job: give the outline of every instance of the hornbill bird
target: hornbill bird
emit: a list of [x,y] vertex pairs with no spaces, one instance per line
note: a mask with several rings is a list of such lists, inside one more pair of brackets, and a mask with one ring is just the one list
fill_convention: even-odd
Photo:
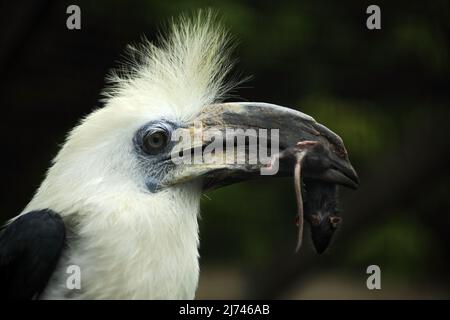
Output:
[[[279,149],[286,150],[300,141],[317,142],[321,148],[312,148],[304,159],[303,176],[312,181],[356,187],[358,179],[340,137],[307,115],[295,110],[266,103],[222,102],[234,85],[226,81],[232,64],[228,54],[232,46],[228,35],[213,14],[202,12],[191,18],[183,17],[170,24],[168,35],[155,45],[149,42],[129,48],[127,66],[110,73],[111,86],[104,93],[105,105],[87,116],[70,132],[35,195],[22,212],[3,227],[0,234],[0,296],[8,298],[33,299],[191,299],[195,297],[199,274],[199,229],[197,221],[201,196],[207,190],[260,176],[261,165],[238,164],[221,161],[214,163],[175,163],[171,156],[183,141],[170,138],[178,129],[191,134],[196,123],[220,132],[230,128],[256,128],[279,129]],[[74,289],[67,286],[68,268],[75,265],[79,267],[82,287]],[[293,173],[292,160],[280,160],[280,168],[276,176],[287,176]],[[193,148],[203,148],[208,141],[200,139],[201,143]]]

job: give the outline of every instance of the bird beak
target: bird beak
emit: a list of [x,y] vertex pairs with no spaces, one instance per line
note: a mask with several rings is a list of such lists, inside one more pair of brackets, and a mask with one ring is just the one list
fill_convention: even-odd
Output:
[[[303,162],[302,176],[352,188],[357,188],[359,179],[349,160],[348,155],[341,138],[326,127],[316,122],[312,117],[292,109],[265,103],[233,103],[213,104],[205,108],[193,122],[172,136],[175,146],[172,150],[172,160],[176,165],[163,183],[168,186],[196,179],[202,179],[203,189],[208,190],[257,177],[278,176],[292,176],[296,160],[285,151],[303,141],[312,142],[316,145],[305,155]],[[245,141],[244,146],[240,145],[239,141]],[[243,149],[245,156],[240,153]]]

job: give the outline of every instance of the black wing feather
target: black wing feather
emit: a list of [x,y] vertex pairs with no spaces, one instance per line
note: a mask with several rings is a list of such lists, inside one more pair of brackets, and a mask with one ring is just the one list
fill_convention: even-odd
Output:
[[65,227],[63,221],[59,215],[51,210],[45,209],[46,210],[32,211],[21,216],[0,231],[0,297],[11,299],[30,299],[37,298],[45,288],[50,277],[55,269],[65,244]]

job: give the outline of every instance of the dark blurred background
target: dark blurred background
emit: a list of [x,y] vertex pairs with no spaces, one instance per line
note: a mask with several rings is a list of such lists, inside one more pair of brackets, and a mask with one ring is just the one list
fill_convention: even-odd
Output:
[[[235,55],[239,60],[236,70],[253,78],[235,92],[239,97],[251,101],[265,101],[296,108],[310,115],[336,132],[344,139],[352,161],[361,178],[361,187],[357,192],[342,190],[342,208],[343,224],[328,251],[319,257],[308,240],[299,253],[294,255],[296,240],[295,212],[296,202],[291,178],[248,182],[212,192],[202,202],[201,237],[201,274],[197,298],[450,298],[450,138],[447,129],[450,125],[450,85],[449,66],[450,6],[447,1],[375,1],[381,8],[382,29],[371,31],[366,28],[366,8],[373,2],[357,1],[201,1],[55,1],[3,1],[0,6],[0,91],[2,151],[0,223],[18,214],[32,197],[65,135],[81,118],[98,105],[105,74],[120,61],[123,50],[128,43],[140,41],[142,34],[154,40],[159,27],[171,17],[200,8],[213,7],[219,12],[230,31],[240,41]],[[372,264],[380,265],[382,290],[366,289],[366,267]],[[81,30],[68,30],[66,9],[71,3],[81,7]]]

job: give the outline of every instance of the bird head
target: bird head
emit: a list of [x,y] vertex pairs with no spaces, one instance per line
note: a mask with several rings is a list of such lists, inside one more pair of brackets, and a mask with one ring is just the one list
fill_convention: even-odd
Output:
[[[209,13],[201,13],[194,19],[182,18],[171,25],[168,37],[161,39],[157,45],[146,41],[141,45],[128,48],[128,65],[111,73],[109,77],[111,85],[104,93],[104,107],[97,109],[85,118],[71,132],[48,173],[47,177],[32,202],[33,207],[51,207],[60,212],[76,212],[83,208],[108,207],[124,206],[123,211],[141,201],[147,203],[149,199],[165,199],[169,201],[180,201],[188,206],[190,199],[199,199],[204,191],[256,177],[284,176],[293,175],[293,159],[289,157],[282,158],[273,173],[263,173],[274,166],[273,157],[301,141],[314,141],[318,144],[308,152],[304,161],[303,175],[308,178],[351,187],[357,187],[358,179],[349,159],[341,138],[309,116],[296,110],[266,103],[238,102],[223,102],[235,84],[226,81],[232,64],[228,53],[232,47],[227,34]],[[212,141],[211,136],[224,138],[216,146],[224,146],[231,140],[236,141],[242,138],[259,142],[266,139],[268,148],[276,147],[269,157],[270,161],[240,162],[226,160],[226,155],[216,148],[212,161],[205,161],[204,156]],[[195,161],[197,152],[202,155],[202,161]],[[248,142],[244,148],[248,159],[249,149]],[[184,162],[187,155],[195,156]],[[230,160],[237,160],[234,154]],[[229,135],[230,128],[234,134]]]

